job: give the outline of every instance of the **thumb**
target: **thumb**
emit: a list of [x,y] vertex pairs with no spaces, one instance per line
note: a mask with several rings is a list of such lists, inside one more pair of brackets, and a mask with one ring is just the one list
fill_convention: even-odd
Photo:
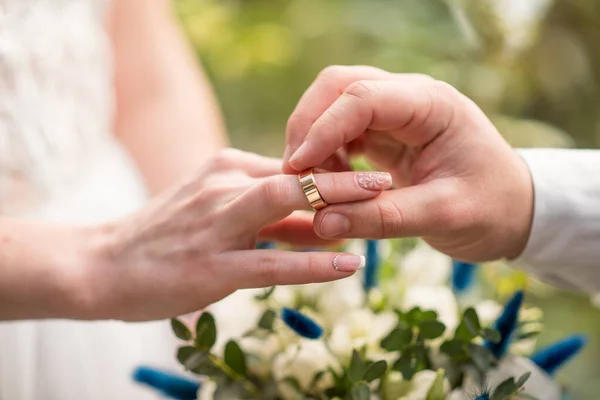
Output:
[[437,180],[426,183],[399,189],[382,193],[379,197],[364,201],[345,204],[332,205],[318,212],[314,221],[315,230],[319,236],[326,238],[368,238],[372,239],[406,237],[420,237],[438,235],[446,231],[454,231],[464,220],[467,209],[464,203],[458,199],[456,185],[450,180]]

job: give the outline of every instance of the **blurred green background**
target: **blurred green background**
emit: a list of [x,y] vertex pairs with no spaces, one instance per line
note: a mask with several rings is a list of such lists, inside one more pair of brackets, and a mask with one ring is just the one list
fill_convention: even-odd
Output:
[[[336,64],[340,65],[358,64],[371,65],[395,72],[421,72],[451,83],[474,100],[491,117],[505,137],[516,147],[598,147],[600,140],[600,6],[600,0],[176,0],[176,6],[183,25],[213,83],[222,106],[234,146],[264,154],[280,156],[283,150],[286,121],[302,93],[325,66]],[[590,343],[584,354],[562,371],[559,378],[570,387],[573,400],[599,399],[600,380],[592,379],[600,370],[600,310],[592,307],[588,297],[554,291],[531,289],[528,301],[543,307],[547,327],[540,339],[540,346],[577,331],[589,335]]]

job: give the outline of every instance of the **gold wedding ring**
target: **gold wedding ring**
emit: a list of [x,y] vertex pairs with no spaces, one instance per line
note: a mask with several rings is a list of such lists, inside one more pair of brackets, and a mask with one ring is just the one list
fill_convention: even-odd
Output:
[[317,187],[313,174],[313,168],[298,174],[298,178],[304,194],[312,208],[317,211],[324,208],[328,205],[322,197]]

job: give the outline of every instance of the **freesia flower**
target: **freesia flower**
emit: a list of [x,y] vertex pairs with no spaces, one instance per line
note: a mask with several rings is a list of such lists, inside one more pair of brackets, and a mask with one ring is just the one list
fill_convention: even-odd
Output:
[[[426,400],[429,391],[438,374],[434,371],[428,370],[417,372],[411,381],[404,380],[401,373],[394,371],[390,372],[384,381],[382,391],[384,394],[384,400]],[[449,392],[450,386],[446,379],[444,382],[444,392]]]
[[487,377],[489,385],[493,388],[508,378],[513,377],[518,377],[528,372],[531,372],[531,376],[524,386],[524,393],[528,394],[537,398],[547,400],[561,400],[561,386],[534,363],[528,359],[511,355],[505,355],[502,359],[497,367],[489,372]]
[[391,312],[384,312],[377,314],[373,313],[371,310],[362,308],[354,310],[340,318],[335,325],[329,338],[329,343],[330,347],[337,357],[343,362],[348,362],[352,354],[352,350],[365,347],[367,350],[367,357],[380,357],[382,352],[380,347],[380,343],[383,338],[389,334],[396,325],[398,321],[396,314]]
[[[278,384],[280,392],[285,399],[297,399],[297,393],[284,382],[285,378],[290,377],[296,379],[300,386],[305,391],[309,389],[315,375],[319,372],[328,370],[330,367],[339,371],[340,367],[338,362],[329,352],[322,341],[318,341],[303,339],[297,344],[288,346],[283,352],[276,356],[273,362],[273,374]],[[322,388],[331,385],[332,379],[330,375],[326,374],[319,382],[317,387]]]
[[366,298],[366,294],[363,288],[362,281],[358,275],[352,275],[354,276],[327,284],[326,289],[321,291],[318,296],[316,302],[316,307],[323,319],[323,322],[327,328],[331,329],[336,325],[336,321],[348,313],[354,310],[362,308],[365,303]]
[[421,242],[403,258],[399,266],[399,277],[406,287],[421,285],[445,285],[449,282],[452,271],[452,259],[433,249],[426,242]]
[[459,322],[459,314],[458,305],[455,297],[451,289],[445,286],[413,286],[406,291],[403,304],[403,310],[407,311],[415,307],[419,307],[424,310],[432,310],[437,312],[438,318],[446,327],[446,332],[452,332],[457,326]]

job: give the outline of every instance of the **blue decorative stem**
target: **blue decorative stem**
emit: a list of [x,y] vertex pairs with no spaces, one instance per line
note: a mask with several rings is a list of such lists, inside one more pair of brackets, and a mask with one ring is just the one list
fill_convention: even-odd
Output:
[[461,261],[457,260],[453,260],[452,263],[453,268],[452,273],[452,284],[455,292],[459,294],[464,292],[470,288],[473,284],[477,268],[476,264]]
[[159,370],[151,367],[142,366],[135,369],[132,377],[135,382],[151,387],[164,395],[177,400],[195,400],[197,397],[197,393],[200,387],[200,383],[177,375]]
[[378,275],[381,262],[379,252],[379,242],[376,240],[366,240],[366,264],[364,272],[364,279],[363,286],[366,291],[377,286],[378,284]]
[[541,350],[532,356],[531,360],[543,370],[550,375],[554,375],[561,367],[581,351],[587,342],[587,337],[580,335],[576,335],[566,338]]
[[483,345],[491,351],[498,358],[499,358],[505,355],[512,339],[512,335],[516,328],[518,323],[519,312],[523,303],[524,295],[523,291],[517,291],[509,301],[507,302],[503,311],[499,318],[495,321],[494,328],[500,333],[501,339],[498,343],[487,341]]

